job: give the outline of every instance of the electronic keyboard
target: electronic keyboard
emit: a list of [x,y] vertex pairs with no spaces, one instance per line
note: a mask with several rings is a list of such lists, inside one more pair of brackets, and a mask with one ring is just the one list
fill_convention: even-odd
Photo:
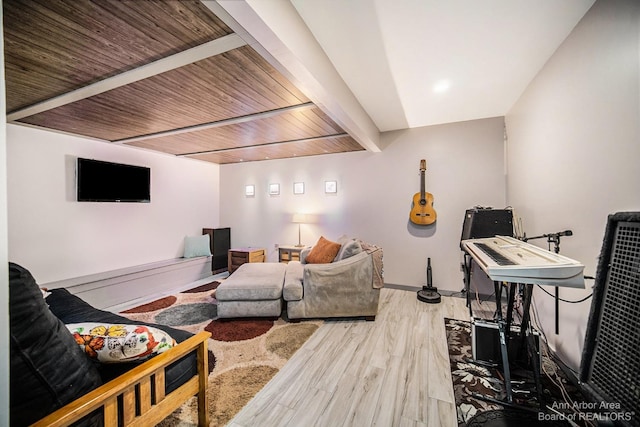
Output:
[[494,281],[503,281],[511,283],[520,283],[546,285],[577,288],[584,288],[584,265],[571,259],[508,236],[495,236],[495,237],[464,240],[461,243],[463,250],[469,254],[478,264],[483,271]]

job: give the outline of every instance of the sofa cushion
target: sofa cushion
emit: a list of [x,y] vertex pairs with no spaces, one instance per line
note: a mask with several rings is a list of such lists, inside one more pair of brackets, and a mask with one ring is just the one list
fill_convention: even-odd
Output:
[[[52,313],[62,321],[67,324],[86,322],[102,322],[115,324],[120,323],[132,323],[129,319],[114,313],[97,309],[78,297],[70,293],[67,289],[61,288],[57,289],[50,289],[51,295],[46,299]],[[174,391],[197,373],[196,354],[190,354],[169,365],[165,371],[165,388],[167,393]],[[108,364],[98,363],[97,367],[103,382],[107,382],[123,374],[145,361],[135,361],[127,363]],[[165,325],[142,322],[137,322],[166,331],[175,341],[179,343],[191,337],[192,333]]]
[[290,261],[287,265],[285,276],[283,291],[283,297],[285,301],[297,301],[303,299],[303,283],[304,265],[297,261]]
[[341,247],[339,243],[331,241],[321,236],[318,241],[313,247],[309,253],[306,257],[306,263],[313,264],[318,264],[329,263],[333,261],[338,253]]
[[115,363],[130,362],[136,360],[146,359],[172,348],[177,343],[165,332],[153,327],[144,325],[124,324],[90,323],[77,323],[65,325],[72,334],[76,342],[88,357],[103,363]]
[[183,258],[190,258],[204,256],[210,256],[212,255],[210,247],[210,236],[207,234],[200,236],[186,236],[184,243],[184,251]]
[[357,254],[363,251],[363,249],[359,241],[353,239],[349,239],[343,243],[334,260],[336,262],[348,258]]
[[9,263],[10,364],[10,416],[12,425],[29,425],[52,412],[101,385],[102,383],[98,370],[80,349],[63,323],[49,310],[42,293],[29,271],[14,263]]
[[219,285],[216,291],[216,298],[219,302],[234,301],[251,301],[278,300],[282,298],[282,293],[286,267],[288,265],[281,263],[246,263],[241,265],[238,269]]

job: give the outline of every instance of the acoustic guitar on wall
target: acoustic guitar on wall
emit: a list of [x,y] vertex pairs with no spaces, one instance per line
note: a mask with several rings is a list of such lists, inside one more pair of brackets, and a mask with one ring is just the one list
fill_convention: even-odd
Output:
[[420,163],[421,184],[420,191],[413,196],[413,205],[410,214],[410,221],[417,225],[431,225],[436,221],[437,215],[433,207],[433,195],[425,191],[425,182],[426,160],[422,159]]

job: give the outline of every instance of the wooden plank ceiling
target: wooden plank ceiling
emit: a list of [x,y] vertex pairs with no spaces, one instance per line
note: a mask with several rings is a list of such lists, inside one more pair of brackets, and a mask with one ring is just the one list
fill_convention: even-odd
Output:
[[6,86],[8,121],[27,124],[141,148],[223,164],[364,150],[361,146],[327,115],[198,0],[167,1],[107,0],[3,0]]

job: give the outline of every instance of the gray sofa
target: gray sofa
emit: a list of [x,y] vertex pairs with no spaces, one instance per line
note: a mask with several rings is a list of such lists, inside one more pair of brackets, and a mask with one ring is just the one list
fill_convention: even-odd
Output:
[[291,261],[287,266],[284,280],[283,297],[287,305],[288,319],[347,317],[365,317],[369,320],[373,320],[377,314],[380,290],[383,286],[382,249],[355,239],[339,239],[342,246],[334,261],[326,264],[306,264],[306,250],[302,252],[300,261]]

